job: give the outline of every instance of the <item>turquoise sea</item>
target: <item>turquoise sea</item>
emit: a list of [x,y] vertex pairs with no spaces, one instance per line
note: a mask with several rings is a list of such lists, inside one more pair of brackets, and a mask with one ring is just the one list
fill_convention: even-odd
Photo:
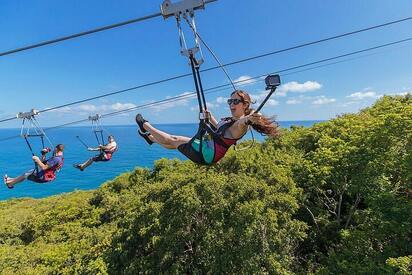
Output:
[[[75,136],[79,136],[92,146],[96,146],[96,140],[90,127],[70,127],[51,130],[47,133],[53,144],[61,143],[65,144],[65,163],[56,180],[48,184],[38,184],[28,181],[16,185],[14,189],[9,190],[4,184],[0,184],[0,200],[21,197],[27,197],[40,198],[72,191],[96,189],[104,182],[111,179],[124,172],[129,171],[138,166],[151,168],[156,160],[162,158],[170,158],[187,159],[176,150],[168,150],[156,145],[149,146],[137,134],[137,126],[106,126],[106,130],[115,136],[119,146],[119,150],[113,157],[112,161],[104,163],[95,163],[86,170],[82,172],[72,167],[74,163],[82,162],[97,152],[88,152]],[[23,138],[16,138],[0,142],[0,174],[14,177],[33,168],[33,164],[30,153]],[[167,125],[156,125],[162,130],[172,134],[190,136],[196,132],[197,124],[169,124]],[[288,127],[295,125],[308,127],[319,121],[289,121],[280,123],[281,127]],[[21,129],[0,129],[0,139],[17,135]],[[38,153],[41,148],[40,142],[36,141],[33,150]],[[255,132],[255,139],[260,140],[265,139],[259,134]],[[250,138],[250,133],[246,138]]]

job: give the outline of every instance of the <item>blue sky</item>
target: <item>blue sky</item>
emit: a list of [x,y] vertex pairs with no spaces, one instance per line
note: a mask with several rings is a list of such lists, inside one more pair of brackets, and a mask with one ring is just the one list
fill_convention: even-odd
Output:
[[[176,25],[173,19],[156,18],[147,21],[8,56],[0,57],[0,119],[33,108],[42,109],[93,96],[135,86],[179,74],[191,72],[187,62],[180,54]],[[198,30],[224,63],[326,37],[398,19],[412,15],[412,2],[408,0],[375,0],[317,1],[219,0],[196,14]],[[334,65],[281,76],[284,85],[263,110],[266,115],[277,115],[279,120],[307,120],[328,119],[343,113],[354,112],[370,104],[383,94],[397,94],[412,91],[412,41],[403,44],[363,54],[354,59]],[[120,1],[62,1],[32,1],[4,0],[0,3],[0,52],[49,39],[98,27],[158,12],[161,1],[146,0]],[[233,80],[262,74],[405,38],[412,37],[412,20],[376,30],[233,66],[227,68]],[[52,126],[84,118],[93,113],[105,113],[193,91],[193,83],[191,77],[97,100],[57,111],[41,114],[39,120],[43,126]],[[151,121],[157,123],[183,123],[197,121],[196,100],[185,100],[164,106],[140,111]],[[224,90],[207,96],[212,111],[218,116],[226,116],[230,113],[224,102],[231,90]],[[205,88],[228,83],[222,71],[216,71],[203,73],[203,81]],[[104,124],[132,124],[134,113],[105,119]],[[264,89],[263,82],[243,87],[259,100]],[[216,65],[212,57],[206,53],[204,68]],[[19,120],[3,123],[0,127],[19,127]]]

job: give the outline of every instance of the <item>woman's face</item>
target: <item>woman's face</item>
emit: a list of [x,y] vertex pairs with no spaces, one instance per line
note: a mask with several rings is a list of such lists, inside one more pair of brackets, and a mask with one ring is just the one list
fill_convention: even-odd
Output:
[[228,101],[229,106],[231,111],[232,117],[239,118],[244,115],[245,115],[245,111],[248,107],[249,104],[245,102],[244,103],[242,99],[238,94],[234,93]]

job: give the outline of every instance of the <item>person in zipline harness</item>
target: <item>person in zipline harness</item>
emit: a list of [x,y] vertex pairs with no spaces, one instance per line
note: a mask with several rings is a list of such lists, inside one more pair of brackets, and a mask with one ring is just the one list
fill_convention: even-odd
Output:
[[112,159],[112,155],[116,152],[117,148],[117,144],[113,136],[109,134],[108,139],[108,143],[104,145],[100,145],[96,148],[88,148],[89,151],[100,151],[100,153],[81,164],[75,164],[74,167],[82,171],[89,166],[94,162],[110,161]]
[[63,150],[64,152],[64,144],[58,144],[55,148],[53,152],[53,156],[46,160],[46,154],[52,150],[49,148],[45,148],[41,150],[42,157],[34,156],[32,158],[36,165],[36,169],[29,170],[29,171],[15,178],[12,178],[5,175],[3,179],[6,186],[10,189],[14,188],[14,184],[15,185],[22,182],[26,179],[37,183],[47,183],[52,181],[56,179],[56,175],[62,167],[64,163]]
[[271,119],[264,116],[259,113],[255,113],[251,106],[252,100],[247,92],[240,90],[236,90],[231,94],[231,98],[226,102],[229,104],[232,117],[224,118],[219,122],[208,112],[209,122],[215,129],[212,136],[207,139],[204,138],[204,131],[200,136],[199,133],[193,138],[171,135],[155,128],[139,114],[136,115],[136,122],[140,129],[138,132],[140,136],[144,138],[149,145],[156,143],[168,149],[177,149],[187,157],[196,163],[209,165],[217,162],[226,154],[227,150],[246,134],[249,125],[258,132],[270,136],[278,136],[278,125]]

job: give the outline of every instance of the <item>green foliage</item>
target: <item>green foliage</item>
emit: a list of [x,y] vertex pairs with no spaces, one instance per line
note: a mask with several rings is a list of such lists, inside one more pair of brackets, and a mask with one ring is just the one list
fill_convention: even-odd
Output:
[[[293,194],[294,186],[289,183],[291,188],[279,192],[279,186],[267,184],[273,180],[259,180],[242,172],[223,174],[212,168],[199,168],[188,162],[184,163],[162,160],[157,163],[147,183],[143,183],[142,176],[133,175],[130,179],[141,183],[136,200],[139,200],[136,211],[128,214],[120,225],[121,230],[112,245],[113,249],[108,255],[111,274],[121,270],[127,274],[136,274],[141,272],[154,273],[282,273],[290,273],[294,260],[293,253],[299,243],[304,237],[305,224],[292,218],[292,214],[299,207]],[[193,173],[194,169],[198,169],[198,173]]]
[[396,272],[398,274],[411,274],[412,272],[412,255],[410,255],[408,256],[401,257],[395,258],[389,258],[386,262],[388,266],[392,268],[392,271]]
[[412,267],[412,96],[382,97],[375,105],[356,114],[346,114],[330,121],[317,124],[310,128],[296,127],[282,130],[281,138],[269,139],[246,151],[230,151],[220,163],[212,167],[200,167],[188,161],[158,160],[152,170],[138,168],[104,184],[95,191],[79,192],[42,199],[18,199],[0,202],[0,274],[94,274],[191,273],[346,274],[410,274]]

